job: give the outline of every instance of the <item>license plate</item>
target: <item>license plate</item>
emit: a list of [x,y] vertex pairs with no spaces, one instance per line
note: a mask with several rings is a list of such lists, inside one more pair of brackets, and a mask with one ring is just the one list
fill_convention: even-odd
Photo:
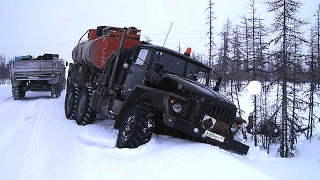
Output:
[[214,139],[220,142],[224,142],[225,138],[226,137],[221,136],[221,135],[211,132],[207,130],[206,129],[205,134],[206,136],[212,139]]

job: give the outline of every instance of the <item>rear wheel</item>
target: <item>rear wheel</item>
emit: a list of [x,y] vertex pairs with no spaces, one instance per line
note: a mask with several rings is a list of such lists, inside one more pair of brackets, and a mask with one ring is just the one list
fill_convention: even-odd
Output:
[[78,125],[86,125],[89,123],[93,123],[96,117],[96,115],[97,113],[90,108],[89,105],[91,99],[92,89],[91,87],[82,87],[79,93],[76,104],[75,111],[75,118]]
[[69,84],[67,88],[67,92],[66,94],[64,107],[65,111],[65,114],[66,118],[70,119],[74,119],[75,117],[75,103],[76,97],[75,92],[75,88],[73,84]]
[[[12,96],[14,100],[20,100],[21,99],[23,95],[22,91],[18,90],[21,89],[17,86],[13,86],[12,84]],[[25,93],[24,94],[25,96]]]
[[54,84],[51,85],[51,97],[54,98],[59,98],[61,94],[60,85],[59,81],[58,83]]
[[146,143],[151,139],[153,127],[154,127],[154,122],[152,119],[148,118],[148,108],[144,105],[146,104],[138,104],[140,105],[133,106],[122,120],[121,119],[122,123],[120,126],[117,140],[116,147],[121,148],[135,148]]

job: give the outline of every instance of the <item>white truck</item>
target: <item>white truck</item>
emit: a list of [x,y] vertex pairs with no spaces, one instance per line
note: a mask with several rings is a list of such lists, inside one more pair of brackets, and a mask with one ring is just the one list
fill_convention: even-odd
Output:
[[64,60],[59,58],[59,54],[45,54],[34,58],[30,55],[15,57],[15,59],[10,62],[10,76],[12,87],[12,96],[14,100],[18,100],[24,98],[27,91],[51,91],[51,98],[56,98],[60,97],[61,93],[65,86],[66,81],[65,78],[65,74],[66,64]]

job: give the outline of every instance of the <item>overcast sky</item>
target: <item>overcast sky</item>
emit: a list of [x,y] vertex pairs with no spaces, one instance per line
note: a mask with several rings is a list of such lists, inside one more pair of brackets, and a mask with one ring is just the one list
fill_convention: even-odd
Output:
[[[208,32],[207,19],[208,13],[207,8],[210,0],[0,0],[0,30],[1,34],[0,47],[0,54],[3,53],[10,58],[16,55],[21,55],[30,54],[36,56],[45,53],[58,53],[63,58],[71,62],[71,52],[80,37],[88,28],[95,28],[100,25],[104,25],[122,27],[134,26],[142,30],[142,40],[145,40],[145,35],[151,39],[153,44],[159,45],[163,45],[167,33],[172,22],[173,24],[165,46],[170,48],[176,50],[180,42],[183,48],[190,46],[195,52],[207,54],[207,49],[206,45],[208,41],[206,34]],[[241,19],[238,16],[249,15],[248,4],[249,0],[211,0],[216,3],[213,6],[214,15],[216,18],[213,22],[217,33],[220,29],[229,16],[233,24],[240,24]],[[320,2],[317,0],[304,0],[305,3],[301,10],[301,15],[304,19],[308,18],[313,20],[313,16]],[[258,12],[262,17],[267,19],[271,17],[271,14],[267,14],[264,5],[258,7]],[[215,37],[215,42],[218,38],[219,37]]]

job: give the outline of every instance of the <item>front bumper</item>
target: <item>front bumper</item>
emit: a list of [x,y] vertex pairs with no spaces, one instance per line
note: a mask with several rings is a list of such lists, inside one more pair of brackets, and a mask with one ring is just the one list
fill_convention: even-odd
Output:
[[248,152],[249,148],[250,147],[246,145],[234,140],[231,136],[225,136],[227,137],[212,132],[207,130],[202,127],[180,118],[164,113],[163,116],[164,124],[173,128],[177,130],[181,131],[202,142],[218,146],[223,149],[232,151],[242,155],[246,155]]

